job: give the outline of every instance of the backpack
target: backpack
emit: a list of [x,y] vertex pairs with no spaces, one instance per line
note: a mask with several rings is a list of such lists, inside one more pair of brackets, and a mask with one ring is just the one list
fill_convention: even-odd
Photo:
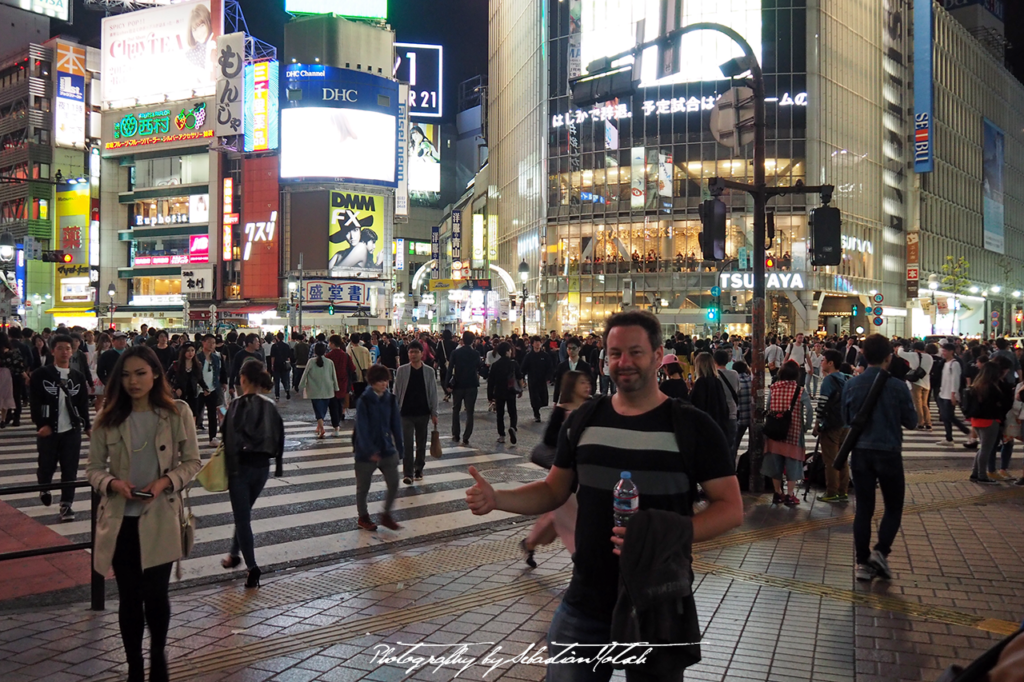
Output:
[[977,413],[979,406],[979,402],[977,394],[973,387],[967,387],[962,390],[961,410],[965,418],[971,419]]
[[923,359],[921,351],[915,351],[918,357],[918,367],[908,372],[905,378],[909,382],[914,383],[924,378],[929,373],[922,367]]
[[[685,429],[684,425],[691,412],[700,412],[697,408],[679,399],[671,399],[672,420],[676,440],[690,487],[689,494],[689,502],[691,506],[697,501],[697,484],[690,464],[695,456],[694,439],[693,434]],[[597,408],[606,400],[610,400],[610,396],[598,395],[586,401],[570,415],[564,427],[567,431],[568,451],[574,457],[581,437]]]
[[798,386],[795,391],[788,410],[780,412],[767,412],[765,416],[765,422],[763,428],[763,433],[766,437],[776,441],[784,442],[789,433],[794,408],[802,390],[802,388]]

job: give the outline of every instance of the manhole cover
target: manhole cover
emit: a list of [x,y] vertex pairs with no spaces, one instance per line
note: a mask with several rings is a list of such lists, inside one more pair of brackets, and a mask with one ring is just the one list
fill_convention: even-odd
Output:
[[293,449],[302,445],[301,441],[289,440],[284,441],[284,447],[287,449]]

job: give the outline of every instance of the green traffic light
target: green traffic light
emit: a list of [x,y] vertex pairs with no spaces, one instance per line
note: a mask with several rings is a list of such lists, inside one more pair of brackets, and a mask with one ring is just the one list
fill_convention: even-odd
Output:
[[328,314],[330,315],[334,315],[335,313],[334,307],[332,303],[328,308]]

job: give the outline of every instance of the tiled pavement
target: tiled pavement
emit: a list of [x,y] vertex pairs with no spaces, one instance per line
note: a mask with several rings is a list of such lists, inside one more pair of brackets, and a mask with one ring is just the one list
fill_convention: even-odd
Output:
[[[1013,629],[1024,614],[1024,490],[1015,487],[971,485],[954,471],[908,474],[907,509],[891,559],[895,580],[858,586],[852,579],[851,506],[806,505],[798,510],[768,507],[764,498],[748,497],[745,528],[696,548],[696,597],[704,634],[703,661],[687,672],[687,680],[853,681],[934,680],[948,663],[969,661]],[[174,592],[171,643],[172,679],[205,681],[278,680],[452,680],[461,665],[409,672],[396,665],[380,665],[372,658],[382,645],[484,643],[513,654],[542,639],[570,572],[570,559],[558,544],[538,556],[540,566],[531,572],[519,560],[515,547],[528,525],[511,523],[499,530],[440,543],[384,551],[378,556],[266,576],[261,590],[246,593],[238,581]],[[89,613],[86,603],[0,615],[0,679],[6,682],[124,679],[115,603],[105,613]],[[522,664],[502,667],[484,677],[485,667],[471,664],[456,679],[540,680],[545,673],[542,667]],[[480,646],[471,648],[466,656],[485,654]]]

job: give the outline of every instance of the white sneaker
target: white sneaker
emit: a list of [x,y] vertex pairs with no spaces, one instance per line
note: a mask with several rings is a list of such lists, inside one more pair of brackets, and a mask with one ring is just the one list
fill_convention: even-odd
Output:
[[872,550],[868,560],[868,565],[875,570],[876,574],[880,577],[889,580],[892,578],[892,573],[887,561],[887,557],[877,550]]
[[219,445],[221,440],[215,437],[210,440],[210,445],[214,447],[220,446]]
[[336,427],[338,428],[334,428],[334,435],[335,437],[339,437],[341,434],[340,427]]
[[944,447],[951,448],[955,447],[955,442],[953,441],[942,440],[937,442],[936,441],[936,445]]
[[876,573],[875,569],[871,566],[866,564],[857,564],[855,571],[855,578],[859,581],[870,581],[875,577]]

